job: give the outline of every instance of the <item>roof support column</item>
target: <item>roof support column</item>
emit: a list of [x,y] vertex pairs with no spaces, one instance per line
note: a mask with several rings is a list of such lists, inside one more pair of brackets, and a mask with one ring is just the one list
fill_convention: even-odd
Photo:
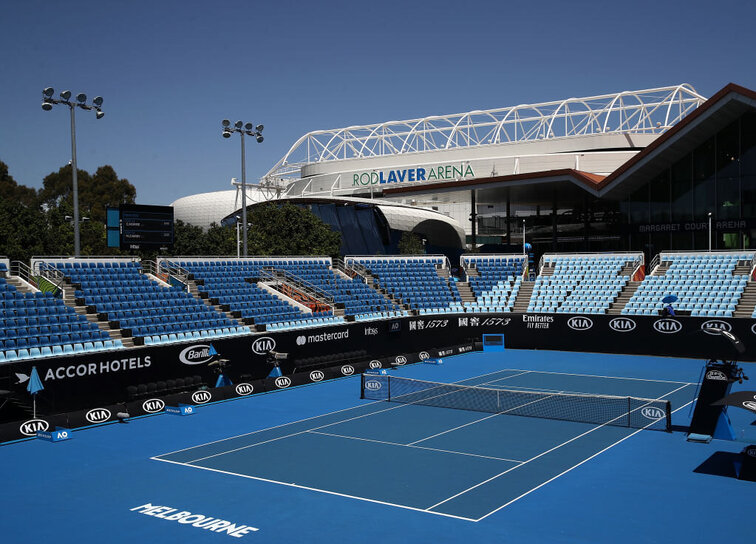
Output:
[[472,250],[475,251],[477,246],[477,224],[476,201],[476,192],[474,189],[470,191],[470,196],[471,210],[470,214],[471,226],[471,242]]

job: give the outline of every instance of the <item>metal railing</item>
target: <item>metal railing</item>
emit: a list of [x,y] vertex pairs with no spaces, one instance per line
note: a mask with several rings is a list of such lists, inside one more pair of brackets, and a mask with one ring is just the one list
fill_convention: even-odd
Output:
[[341,258],[337,258],[332,261],[333,267],[352,278],[359,277],[363,283],[367,283],[367,269],[361,264],[355,261],[348,264]]
[[331,306],[333,306],[335,301],[334,296],[309,282],[288,272],[270,267],[263,267],[260,273],[260,280],[265,281],[281,282],[293,287],[321,303]]

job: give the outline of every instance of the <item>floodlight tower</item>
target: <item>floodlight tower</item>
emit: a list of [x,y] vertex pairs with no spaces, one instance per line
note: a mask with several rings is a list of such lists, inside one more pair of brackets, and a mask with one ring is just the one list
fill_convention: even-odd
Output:
[[230,120],[224,119],[222,122],[222,136],[229,139],[234,132],[241,134],[241,156],[242,178],[241,182],[242,192],[242,218],[243,240],[243,256],[247,258],[248,254],[246,190],[246,174],[245,151],[245,142],[244,138],[245,134],[254,137],[258,143],[262,143],[264,139],[262,133],[264,126],[260,125],[255,126],[252,122],[244,124],[241,120],[236,121],[232,128]]
[[71,143],[72,155],[73,205],[74,245],[74,256],[78,258],[80,255],[80,240],[77,168],[75,130],[75,108],[79,107],[85,110],[94,110],[96,114],[96,119],[100,119],[105,115],[101,108],[103,101],[103,97],[97,96],[92,100],[92,104],[87,104],[87,96],[83,93],[79,93],[76,97],[76,102],[70,101],[72,93],[68,89],[61,92],[58,99],[53,98],[54,90],[52,87],[48,87],[43,90],[43,96],[42,109],[46,111],[52,110],[53,105],[63,104],[69,107],[70,111]]

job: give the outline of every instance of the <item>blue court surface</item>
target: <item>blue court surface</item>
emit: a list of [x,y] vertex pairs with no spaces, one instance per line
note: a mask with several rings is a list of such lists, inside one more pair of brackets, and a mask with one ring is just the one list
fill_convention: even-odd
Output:
[[502,353],[472,353],[445,359],[443,365],[419,364],[391,371],[394,376],[518,391],[571,392],[670,400],[673,411],[671,432],[359,399],[360,378],[353,377],[198,408],[192,417],[161,415],[77,431],[73,440],[54,444],[35,440],[0,446],[3,499],[0,515],[2,542],[34,542],[52,538],[57,542],[228,542],[231,537],[258,542],[620,542],[751,542],[756,484],[737,480],[732,473],[737,453],[756,439],[752,413],[729,409],[738,440],[699,444],[686,442],[684,428],[688,424],[703,361],[614,355],[509,350]]

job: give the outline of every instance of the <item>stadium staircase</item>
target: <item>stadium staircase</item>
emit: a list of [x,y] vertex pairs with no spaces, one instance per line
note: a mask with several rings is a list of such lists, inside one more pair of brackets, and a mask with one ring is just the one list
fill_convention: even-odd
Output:
[[733,313],[733,317],[738,318],[752,318],[756,313],[756,282],[750,280],[747,284]]
[[628,284],[623,287],[617,298],[609,307],[606,314],[617,315],[621,314],[627,304],[635,293],[642,282],[640,281],[629,281]]
[[519,313],[526,313],[536,282],[524,280],[521,284],[519,292],[515,299],[515,303],[512,311]]

